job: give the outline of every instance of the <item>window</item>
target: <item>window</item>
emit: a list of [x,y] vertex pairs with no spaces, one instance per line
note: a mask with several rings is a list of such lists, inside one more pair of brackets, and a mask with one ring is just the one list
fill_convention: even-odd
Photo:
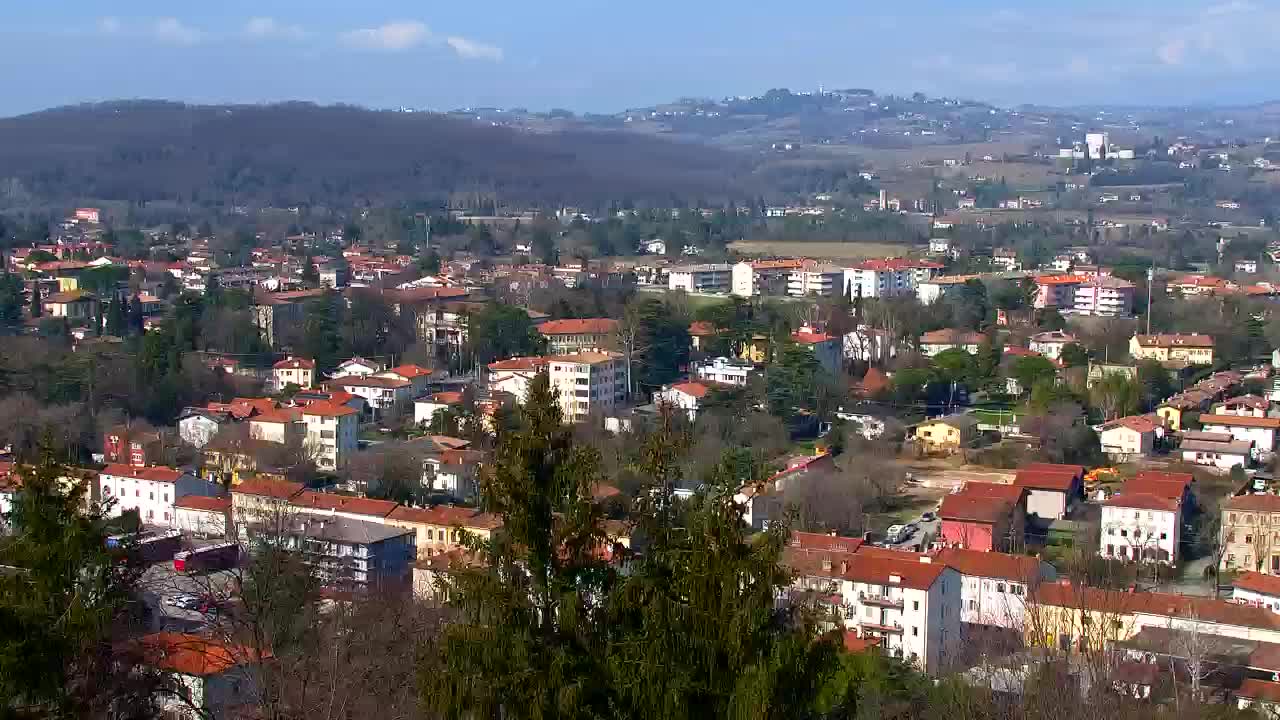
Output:
[[163,517],[166,522],[170,520],[170,513],[166,512],[163,515]]
[[163,501],[167,503],[169,502],[169,495],[166,491],[163,496]]
[[434,530],[432,529],[427,529],[426,534],[427,539],[430,540],[434,540]]
[[969,609],[972,611],[976,611],[976,601],[971,599],[970,601],[969,599]]
[[108,496],[111,495],[112,491],[110,486],[103,486],[103,493]]
[[1126,529],[1122,529],[1120,533],[1122,537],[1128,537],[1128,530]]
[[913,611],[918,611],[919,609],[919,601],[913,601]]
[[999,593],[1004,593],[1005,591],[1005,584],[1003,583],[997,583],[996,587],[996,591]]
[[918,637],[919,633],[919,628],[917,627],[912,627],[912,633],[913,637]]
[[866,609],[865,607],[865,614],[867,618],[872,618],[873,616],[873,611],[871,607],[867,607]]
[[1252,543],[1252,535],[1247,534],[1246,536],[1245,534],[1244,542],[1247,543]]
[[1108,534],[1111,535],[1115,535],[1116,531],[1115,527],[1109,527],[1108,530]]
[[1168,539],[1167,534],[1167,532],[1164,532],[1160,533],[1160,539],[1162,540],[1166,540]]

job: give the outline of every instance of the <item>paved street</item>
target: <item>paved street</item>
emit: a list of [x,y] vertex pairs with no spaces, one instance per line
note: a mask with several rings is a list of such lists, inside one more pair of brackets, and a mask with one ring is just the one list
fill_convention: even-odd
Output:
[[140,582],[144,599],[152,613],[151,620],[153,630],[176,630],[187,631],[200,628],[207,623],[207,617],[195,610],[188,610],[165,604],[163,599],[186,593],[198,597],[210,595],[218,599],[231,598],[235,575],[232,571],[220,571],[212,573],[188,575],[174,572],[172,561],[153,564],[144,573]]

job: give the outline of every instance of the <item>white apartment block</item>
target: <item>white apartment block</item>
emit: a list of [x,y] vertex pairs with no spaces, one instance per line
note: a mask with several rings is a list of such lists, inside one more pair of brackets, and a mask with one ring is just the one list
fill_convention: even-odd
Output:
[[313,455],[315,465],[322,471],[334,471],[344,467],[358,449],[357,433],[359,412],[347,406],[324,403],[315,403],[302,408],[301,416],[305,430],[305,444]]
[[217,484],[201,480],[181,470],[158,466],[141,467],[117,464],[106,466],[98,476],[98,496],[104,504],[109,504],[106,514],[110,517],[117,517],[130,510],[136,510],[143,524],[170,527],[177,525],[177,513],[175,505],[178,499],[188,495],[215,496],[222,490]]
[[732,265],[731,276],[731,294],[740,297],[750,298],[756,294],[757,290],[755,282],[755,270],[750,262],[740,262]]
[[1087,282],[1076,287],[1072,310],[1077,314],[1101,317],[1128,317],[1132,311],[1136,289],[1135,285],[1123,279],[1109,276],[1089,277]]
[[521,404],[526,400],[532,382],[547,365],[547,359],[542,357],[516,357],[488,364],[489,373],[487,382],[490,393],[509,393]]
[[943,266],[939,264],[927,261],[916,261],[899,258],[890,258],[865,261],[846,269],[843,284],[846,292],[852,295],[866,298],[875,297],[892,297],[915,293],[916,286],[930,281]]
[[593,413],[609,413],[625,404],[627,387],[626,368],[621,353],[598,351],[585,351],[577,353],[546,358],[551,388],[559,399],[565,421],[572,422],[583,422]]
[[794,588],[839,600],[836,609],[846,628],[864,639],[878,638],[883,651],[910,662],[925,672],[938,672],[957,649],[961,634],[961,578],[957,571],[926,555],[885,550],[861,550],[855,553],[812,551],[788,551],[786,561],[797,577]]
[[702,264],[673,267],[668,271],[668,289],[673,290],[683,290],[687,292],[714,293],[725,293],[730,290],[731,282],[731,266],[727,264]]
[[724,357],[717,357],[694,367],[694,375],[699,380],[716,383],[743,387],[747,385],[750,373],[753,369],[753,365],[748,362],[736,360]]
[[810,268],[802,268],[792,271],[788,279],[787,288],[787,295],[794,297],[808,297],[812,296],[825,297],[835,296],[845,292],[845,277],[847,271],[843,268],[827,266]]
[[1137,562],[1158,562],[1164,564],[1177,565],[1180,536],[1181,502],[1172,499],[1139,493],[1118,495],[1106,501],[1102,506],[1099,552],[1102,556]]
[[1055,579],[1056,573],[1052,566],[1034,557],[966,549],[946,548],[937,552],[936,560],[956,570],[961,575],[961,621],[966,624],[1005,628],[1022,632],[1024,625],[1027,598],[1041,581]]

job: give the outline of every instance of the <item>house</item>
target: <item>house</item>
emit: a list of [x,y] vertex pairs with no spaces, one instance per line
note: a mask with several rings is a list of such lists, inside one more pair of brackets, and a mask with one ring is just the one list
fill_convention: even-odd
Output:
[[719,334],[713,323],[705,321],[695,321],[689,325],[688,330],[691,343],[691,349],[696,350],[703,351],[707,350],[708,346]]
[[1280,614],[1280,576],[1252,571],[1246,571],[1236,575],[1232,580],[1232,600],[1239,603],[1259,607],[1264,607]]
[[[488,387],[490,394],[507,393],[514,397],[521,404],[526,400],[530,386],[539,373],[545,371],[548,359],[541,357],[515,357],[488,364]],[[429,417],[422,419],[424,413],[430,415],[435,409],[425,410],[415,410],[415,421],[420,422],[430,422]],[[419,407],[420,401],[415,401],[415,408]]]
[[654,395],[655,404],[661,406],[666,405],[676,411],[683,411],[692,423],[696,417],[700,404],[711,390],[707,385],[695,382],[682,382],[666,386]]
[[357,438],[359,414],[357,410],[345,405],[317,402],[303,407],[300,412],[305,445],[317,468],[322,471],[333,472],[345,468],[350,458],[355,455],[358,445]]
[[349,376],[360,376],[371,375],[383,371],[385,368],[383,364],[372,361],[359,357],[353,357],[338,364],[334,372],[334,377]]
[[1114,374],[1123,377],[1127,380],[1136,381],[1138,374],[1137,365],[1132,365],[1113,363],[1102,363],[1090,362],[1086,381],[1087,387],[1091,387],[1102,380],[1105,376]]
[[107,505],[106,514],[110,517],[118,517],[127,511],[136,511],[142,524],[166,527],[176,525],[176,502],[179,498],[191,495],[214,497],[222,493],[221,486],[200,479],[184,471],[160,466],[139,467],[130,465],[113,464],[105,467],[99,474],[97,480],[98,489],[97,496]]
[[231,497],[227,496],[214,497],[194,495],[179,497],[175,504],[176,527],[185,534],[205,538],[225,538],[230,525]]
[[883,651],[903,660],[928,673],[940,673],[947,658],[952,657],[961,642],[960,622],[961,577],[956,570],[926,555],[884,550],[869,552],[862,549],[854,553],[786,548],[782,561],[795,578],[790,590],[791,596],[798,600],[814,597],[829,606],[834,616],[862,640],[878,640]]
[[1076,500],[1083,496],[1083,485],[1084,467],[1077,465],[1065,465],[1046,463],[1029,463],[1017,469],[1014,484],[1027,490],[1026,508],[1028,516],[1033,516],[1043,522],[1065,518]]
[[619,326],[618,321],[610,318],[587,318],[580,319],[551,320],[537,326],[537,331],[547,340],[547,353],[551,355],[569,354],[581,351],[603,348],[611,344],[616,337]]
[[949,416],[936,418],[913,426],[912,436],[925,452],[933,453],[940,452],[953,453],[961,449],[972,446],[978,437],[977,420],[970,414],[957,414]]
[[1256,493],[1234,496],[1221,503],[1220,540],[1222,547],[1220,570],[1251,570],[1270,575],[1280,575],[1280,543],[1275,539],[1280,530],[1280,496],[1266,493]]
[[1184,431],[1179,434],[1180,440],[1178,451],[1185,462],[1216,468],[1221,471],[1229,471],[1235,466],[1248,467],[1251,463],[1254,452],[1254,442],[1246,440],[1237,440],[1229,433],[1198,431]]
[[600,351],[585,351],[573,354],[548,357],[549,379],[552,391],[559,399],[564,419],[570,422],[583,422],[593,413],[600,414],[611,413],[625,405],[628,393],[626,364],[621,353]]
[[744,523],[756,530],[767,529],[770,522],[782,518],[785,511],[781,495],[791,483],[801,482],[812,473],[831,473],[835,468],[831,453],[821,453],[814,455],[801,455],[790,458],[785,467],[764,480],[747,482],[734,495],[734,502],[741,507]]
[[731,386],[744,387],[748,385],[748,380],[753,367],[751,363],[735,360],[725,357],[718,357],[694,365],[693,373],[696,378],[701,381]]
[[458,391],[443,391],[418,399],[414,401],[415,423],[422,425],[431,425],[437,413],[448,408],[461,406],[463,399],[463,393]]
[[897,355],[897,344],[891,333],[883,329],[873,328],[866,325],[860,325],[855,329],[845,334],[843,338],[843,352],[845,360],[853,360],[870,363],[883,363]]
[[1150,455],[1158,438],[1163,436],[1163,427],[1150,416],[1128,416],[1105,423],[1100,427],[1098,433],[1102,451],[1115,462],[1126,462]]
[[1062,349],[1067,345],[1077,343],[1076,336],[1060,330],[1055,330],[1035,334],[1030,337],[1029,349],[1042,355],[1050,360],[1057,361],[1061,358]]
[[256,680],[258,674],[252,667],[267,657],[251,648],[232,644],[210,636],[164,631],[143,636],[136,641],[135,646],[142,664],[160,672],[163,679],[160,687],[154,691],[153,700],[162,717],[184,720],[234,717],[241,709],[252,705],[258,696]]
[[680,290],[691,293],[727,293],[731,287],[731,266],[727,264],[701,264],[671,267],[668,271],[668,289],[673,291]]
[[770,355],[770,341],[767,336],[757,334],[744,341],[738,355],[739,359],[747,361],[757,365],[762,365],[769,361]]
[[1240,441],[1252,442],[1255,450],[1259,455],[1273,453],[1276,448],[1276,434],[1280,426],[1280,418],[1217,414],[1206,414],[1200,416],[1199,420],[1204,431],[1211,433],[1225,433]]
[[972,354],[977,354],[980,346],[985,341],[985,336],[978,332],[956,329],[944,329],[924,333],[919,337],[920,352],[929,358],[947,350],[960,349]]
[[299,408],[291,407],[278,409],[250,418],[249,423],[249,438],[255,440],[280,444],[289,444],[302,438],[304,431],[301,421],[301,412]]
[[1016,271],[1021,269],[1016,250],[1012,248],[997,248],[993,250],[992,259],[992,267],[998,271],[1011,272]]
[[958,491],[945,496],[938,511],[941,522],[939,540],[947,547],[985,551],[1005,551],[1022,546],[1025,532],[1025,499],[1027,491],[1022,487],[997,483],[968,482]]
[[944,548],[934,554],[934,560],[956,570],[960,576],[961,585],[960,610],[961,622],[968,625],[1003,628],[1021,632],[1024,626],[1027,599],[1042,582],[1055,580],[1056,572],[1052,566],[1036,557],[970,549]]
[[289,499],[289,510],[296,515],[309,515],[349,519],[382,523],[399,504],[393,501],[333,493],[304,490]]
[[952,246],[950,238],[938,238],[937,237],[929,239],[928,255],[939,256],[954,257],[952,254]]
[[290,507],[291,501],[305,490],[305,486],[300,483],[255,477],[244,481],[231,488],[232,510],[232,519],[240,535],[249,535],[259,528],[269,530],[285,520],[294,513]]
[[373,377],[396,379],[409,382],[411,386],[410,395],[415,398],[425,392],[434,375],[432,370],[413,364],[404,364],[376,373]]
[[176,422],[181,440],[187,444],[197,448],[203,448],[225,426],[233,422],[231,412],[212,410],[206,408],[186,407],[178,417]]
[[278,391],[282,390],[291,385],[301,388],[311,388],[315,383],[316,366],[314,360],[290,356],[273,365],[273,387]]
[[418,558],[423,559],[463,548],[464,534],[480,540],[489,540],[502,526],[501,517],[470,508],[458,507],[451,505],[437,505],[423,508],[398,506],[385,518],[388,524],[413,530],[416,536],[415,545]]
[[414,386],[411,381],[399,377],[375,375],[365,376],[342,376],[326,381],[325,386],[332,390],[339,390],[363,398],[367,404],[368,413],[374,420],[388,413],[394,413],[406,407],[413,398]]
[[83,290],[69,290],[61,292],[53,293],[40,299],[45,316],[64,318],[72,322],[86,322],[92,318],[97,317],[99,305],[98,298],[93,294]]
[[820,366],[829,373],[835,373],[840,370],[842,362],[842,343],[840,338],[817,332],[807,326],[803,326],[791,334],[791,340],[812,353]]
[[479,474],[482,466],[488,457],[484,452],[465,449],[449,449],[428,455],[423,462],[422,484],[428,492],[443,493],[464,502],[473,503],[479,500]]
[[1250,677],[1241,680],[1240,686],[1234,690],[1237,709],[1247,710],[1257,706],[1257,714],[1261,717],[1275,718],[1280,715],[1280,682],[1271,681]]
[[1169,473],[1141,473],[1124,484],[1119,492],[1102,503],[1099,552],[1102,556],[1145,563],[1178,564],[1182,527],[1187,518],[1189,506],[1194,503],[1190,488],[1195,478],[1189,474]]
[[1258,261],[1251,259],[1241,259],[1234,262],[1234,269],[1236,273],[1254,274],[1258,272]]
[[1135,334],[1130,341],[1130,355],[1136,359],[1152,359],[1163,362],[1182,362],[1195,365],[1212,365],[1214,358],[1214,341],[1211,336],[1200,334],[1155,334],[1151,335]]
[[1251,394],[1234,397],[1212,406],[1211,415],[1227,415],[1256,417],[1261,418],[1266,417],[1270,408],[1270,401],[1260,396]]

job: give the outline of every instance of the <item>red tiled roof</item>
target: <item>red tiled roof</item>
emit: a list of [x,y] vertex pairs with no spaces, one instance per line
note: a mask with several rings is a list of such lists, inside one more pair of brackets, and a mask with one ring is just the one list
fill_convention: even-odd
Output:
[[1280,576],[1268,575],[1253,571],[1247,571],[1236,576],[1232,582],[1233,587],[1262,594],[1280,597]]
[[390,520],[396,521],[427,524],[450,527],[456,526],[468,529],[492,530],[501,527],[503,523],[500,516],[481,512],[477,509],[440,505],[426,508],[398,506],[386,517]]
[[231,488],[232,494],[248,495],[287,500],[301,493],[305,488],[304,484],[292,482],[273,480],[262,478],[253,478]]
[[1036,602],[1047,605],[1123,614],[1138,613],[1157,616],[1186,618],[1194,615],[1200,622],[1252,627],[1280,631],[1280,615],[1266,608],[1255,607],[1204,597],[1142,592],[1130,592],[1075,585],[1061,581],[1040,585],[1033,593]]
[[888,377],[882,370],[873,367],[868,369],[861,382],[863,390],[868,393],[874,394],[890,386],[890,381]]
[[860,638],[854,631],[843,631],[843,646],[846,651],[852,653],[858,653],[879,647],[881,643],[881,639],[877,637]]
[[958,495],[979,498],[997,498],[1017,503],[1027,490],[1023,487],[1011,484],[969,481],[964,484]]
[[980,577],[1012,580],[1031,584],[1038,578],[1040,573],[1040,559],[1030,556],[954,548],[943,548],[933,555],[939,561],[966,575]]
[[[1119,492],[1120,495],[1133,494],[1146,494],[1179,501],[1185,496],[1187,487],[1191,482],[1191,476],[1187,474],[1187,480],[1170,477],[1159,477],[1155,474],[1140,474],[1126,481]],[[1174,473],[1169,473],[1168,475],[1181,475]]]
[[959,494],[950,494],[945,496],[937,514],[944,522],[949,521],[979,522],[994,524],[1007,518],[1014,508],[1016,502],[996,497],[982,497]]
[[909,269],[942,269],[944,265],[932,261],[920,260],[913,260],[905,258],[882,258],[865,260],[852,266],[853,269],[876,271],[897,271]]
[[984,336],[976,332],[951,328],[947,328],[923,333],[920,337],[920,343],[924,345],[943,344],[962,345],[979,344],[984,341]]
[[300,408],[289,407],[272,410],[249,419],[251,423],[261,423],[284,424],[295,422],[300,420],[302,411]]
[[1111,507],[1128,508],[1172,512],[1177,512],[1181,505],[1180,500],[1141,492],[1126,492],[1122,492],[1106,500],[1101,504]]
[[193,495],[186,495],[176,499],[175,503],[175,507],[193,510],[198,510],[212,512],[226,512],[231,506],[231,501],[230,497],[212,497]]
[[335,387],[370,387],[392,389],[407,387],[412,384],[406,379],[388,377],[349,375],[328,380],[325,385]]
[[431,375],[432,371],[417,365],[411,364],[406,364],[392,368],[386,372],[398,375],[407,379],[412,379],[420,377],[427,377]]
[[440,404],[451,405],[462,403],[463,393],[458,391],[445,391],[436,393],[430,396],[431,402]]
[[1247,678],[1242,681],[1240,687],[1234,692],[1237,696],[1251,699],[1260,700],[1280,704],[1280,683],[1252,678]]
[[701,383],[691,382],[673,384],[669,389],[680,392],[696,398],[703,398],[709,391],[709,387]]
[[220,674],[234,667],[253,662],[259,655],[269,657],[269,653],[259,653],[249,648],[226,644],[216,639],[199,635],[170,632],[159,632],[139,638],[138,644],[146,663],[158,669],[185,675],[202,677]]
[[[787,548],[784,554],[784,563],[800,576],[839,578],[859,582],[923,589],[929,588],[946,569],[946,565],[938,562],[922,562],[921,556],[911,553],[900,553],[901,557],[884,553],[828,553]],[[823,560],[830,560],[830,569],[823,569]]]
[[1206,414],[1200,416],[1199,420],[1202,426],[1218,425],[1239,427],[1273,429],[1280,429],[1280,418],[1243,416],[1221,415]]
[[547,358],[534,356],[535,357],[516,357],[498,361],[489,364],[488,367],[491,371],[502,371],[521,370],[536,371],[546,366],[548,362]]
[[860,538],[845,537],[822,533],[798,532],[791,532],[790,546],[805,550],[820,550],[836,552],[856,552],[864,545],[864,541]]
[[1110,421],[1102,426],[1102,432],[1122,427],[1132,430],[1139,433],[1153,433],[1159,425],[1147,416],[1127,416]]
[[823,333],[797,331],[792,333],[791,338],[796,342],[802,344],[807,344],[811,345],[830,341],[835,339],[834,337]]
[[334,417],[353,415],[359,413],[355,409],[343,404],[335,404],[331,402],[315,402],[304,406],[301,410],[301,414],[305,416]]
[[110,464],[101,471],[101,475],[106,475],[158,482],[174,483],[185,474],[181,470],[161,466],[139,467],[120,464]]
[[301,493],[290,502],[294,505],[300,507],[321,510],[326,510],[386,518],[398,505],[396,502],[369,498],[364,498],[312,491],[307,490]]
[[1083,468],[1079,466],[1057,465],[1041,463],[1025,465],[1018,469],[1015,479],[1015,484],[1024,488],[1043,490],[1052,490],[1062,492],[1069,492],[1077,478],[1083,476]]
[[690,324],[688,331],[691,336],[703,337],[714,336],[718,332],[713,323],[706,321],[697,321]]
[[584,319],[568,319],[547,321],[537,326],[538,331],[544,335],[571,335],[588,334],[605,335],[615,332],[618,327],[618,321],[610,318],[586,318]]
[[290,357],[277,362],[273,366],[274,369],[300,369],[315,370],[315,361],[305,358]]
[[1209,348],[1214,347],[1214,341],[1211,336],[1202,334],[1155,334],[1149,335],[1139,334],[1135,336],[1140,347],[1186,347]]
[[1232,497],[1223,503],[1222,507],[1232,510],[1272,512],[1280,512],[1280,496],[1271,494],[1252,494]]

